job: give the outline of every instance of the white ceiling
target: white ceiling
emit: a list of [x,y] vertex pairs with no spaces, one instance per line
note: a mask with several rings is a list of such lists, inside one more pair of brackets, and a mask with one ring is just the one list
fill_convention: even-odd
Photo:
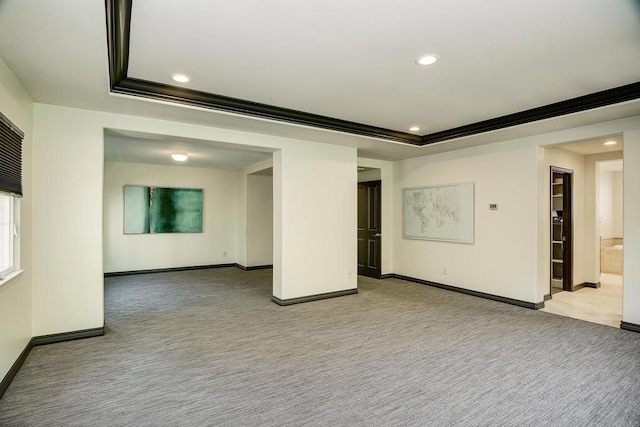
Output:
[[271,167],[269,168],[263,169],[259,171],[250,174],[250,175],[265,176],[273,176],[273,168]]
[[[272,157],[272,152],[263,149],[259,150],[216,142],[182,138],[178,139],[167,136],[108,130],[105,133],[104,157],[106,161],[153,164],[173,166],[181,166],[222,169],[239,169],[267,159]],[[186,162],[177,162],[171,159],[171,153],[183,153],[188,154],[189,158]]]
[[[168,75],[181,71],[192,76],[191,88],[402,131],[412,124],[422,126],[421,135],[632,83],[640,77],[640,3],[633,0],[540,0],[524,2],[494,0],[490,3],[467,0],[406,0],[369,2],[269,0],[192,0],[180,2],[164,0],[133,0],[129,77],[173,84]],[[0,55],[36,102],[159,118],[352,146],[364,157],[394,160],[584,125],[640,114],[639,100],[420,148],[353,135],[206,110],[199,110],[109,94],[109,83],[104,0],[1,0],[0,5]],[[137,137],[125,144],[123,135],[112,137],[122,157],[124,146],[135,152],[127,154],[139,159],[147,150],[169,142]],[[419,68],[413,61],[422,53],[437,53],[441,60],[430,68]]]
[[[171,84],[170,74],[181,72],[193,77],[187,87],[214,93],[402,131],[416,124],[429,133],[480,121],[635,82],[640,75],[640,29],[637,9],[633,1],[573,0],[539,0],[533,1],[491,0],[490,7],[482,1],[418,0],[355,2],[340,0],[216,0],[191,0],[183,3],[172,0],[135,0],[133,5],[129,73],[131,77]],[[425,53],[436,53],[441,61],[430,67],[417,67],[414,59]]]
[[[584,155],[599,154],[609,152],[622,151],[624,145],[622,135],[617,134],[617,135],[602,136],[597,138],[566,143],[558,145],[557,147]],[[614,141],[617,143],[613,145],[604,145],[604,143],[609,141]]]

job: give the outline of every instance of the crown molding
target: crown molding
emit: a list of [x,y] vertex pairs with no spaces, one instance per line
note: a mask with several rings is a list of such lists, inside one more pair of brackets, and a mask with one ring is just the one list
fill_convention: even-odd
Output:
[[616,104],[640,98],[640,82],[634,83],[547,105],[507,115],[422,136],[420,145],[425,145],[474,135],[538,121]]
[[640,98],[640,82],[630,84],[506,115],[421,136],[281,107],[170,85],[128,77],[131,18],[133,0],[106,0],[106,10],[110,87],[111,92],[221,111],[347,133],[417,146],[423,146],[497,130],[616,104]]

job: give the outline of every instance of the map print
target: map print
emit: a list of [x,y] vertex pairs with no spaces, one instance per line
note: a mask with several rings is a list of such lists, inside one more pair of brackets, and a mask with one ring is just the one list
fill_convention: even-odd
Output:
[[473,243],[473,206],[474,202],[473,183],[466,183],[428,187],[404,189],[404,238],[439,240],[469,243]]

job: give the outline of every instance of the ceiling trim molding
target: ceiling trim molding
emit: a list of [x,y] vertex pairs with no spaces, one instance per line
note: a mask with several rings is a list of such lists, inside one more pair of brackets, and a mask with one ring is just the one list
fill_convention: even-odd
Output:
[[112,92],[117,88],[120,83],[127,79],[129,56],[130,32],[132,0],[106,0],[107,40],[108,46],[110,86]]
[[111,92],[227,112],[325,129],[418,146],[422,146],[497,130],[616,104],[640,98],[640,82],[633,83],[535,108],[421,136],[286,108],[149,81],[128,77],[131,18],[133,0],[105,0],[107,28],[110,86]]
[[160,83],[127,77],[118,84],[112,87],[112,92],[148,98],[221,111],[309,126],[399,142],[415,145],[421,145],[421,136],[409,134],[319,115],[239,99]]
[[128,77],[129,50],[131,19],[133,0],[106,0],[106,11],[110,80],[111,92],[159,100],[262,118],[309,126],[415,145],[422,145],[420,136],[300,111],[180,87]]
[[570,114],[630,101],[640,98],[640,82],[630,84],[586,95],[531,109],[458,127],[443,131],[422,136],[421,143],[425,145],[448,140],[465,137],[487,132]]

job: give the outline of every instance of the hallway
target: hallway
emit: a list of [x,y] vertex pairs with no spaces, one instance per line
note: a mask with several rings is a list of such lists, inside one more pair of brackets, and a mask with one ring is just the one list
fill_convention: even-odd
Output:
[[619,328],[622,317],[622,275],[606,274],[601,275],[601,287],[597,289],[591,288],[583,288],[575,292],[559,292],[554,294],[552,299],[545,302],[545,308],[540,311],[578,319]]

